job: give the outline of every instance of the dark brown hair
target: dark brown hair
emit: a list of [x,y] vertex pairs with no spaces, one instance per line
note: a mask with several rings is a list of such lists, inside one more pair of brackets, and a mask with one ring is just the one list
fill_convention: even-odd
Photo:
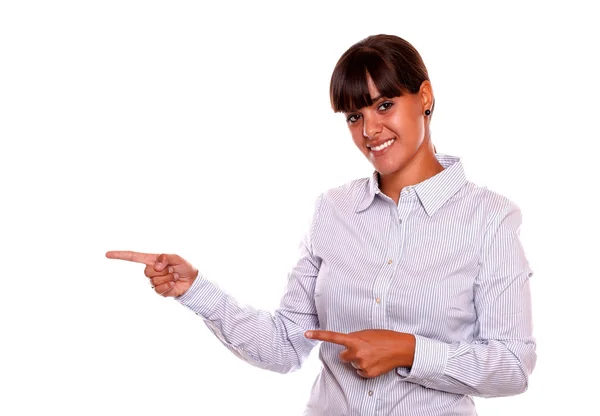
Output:
[[414,94],[418,92],[423,81],[429,80],[428,72],[418,51],[408,42],[397,36],[380,34],[368,37],[350,47],[341,57],[335,67],[331,78],[330,89],[330,96],[332,108],[336,112],[347,112],[356,110],[373,104],[368,90],[367,73],[370,75],[379,92],[385,97],[392,98],[408,93]]

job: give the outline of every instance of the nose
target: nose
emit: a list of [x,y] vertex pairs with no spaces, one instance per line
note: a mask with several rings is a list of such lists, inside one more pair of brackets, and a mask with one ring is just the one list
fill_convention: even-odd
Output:
[[377,134],[381,133],[382,129],[382,125],[378,119],[376,115],[363,114],[363,136],[368,139],[374,139]]

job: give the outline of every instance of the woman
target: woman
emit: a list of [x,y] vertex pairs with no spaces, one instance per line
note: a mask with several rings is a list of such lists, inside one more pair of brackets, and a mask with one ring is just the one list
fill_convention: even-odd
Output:
[[301,245],[300,259],[291,272],[280,306],[273,314],[240,305],[215,285],[198,274],[197,269],[177,255],[161,255],[119,251],[107,253],[107,257],[146,263],[145,273],[157,293],[173,297],[199,315],[228,349],[253,365],[283,373],[298,369],[319,341],[323,369],[314,384],[306,415],[476,415],[472,396],[505,396],[524,392],[536,360],[532,330],[529,284],[531,272],[518,237],[521,218],[519,208],[506,198],[467,181],[459,158],[436,154],[430,138],[429,125],[434,107],[434,97],[428,73],[418,52],[407,42],[395,36],[377,35],[353,45],[339,60],[332,75],[330,93],[333,110],[344,113],[354,143],[376,168],[372,176],[329,190],[318,197],[311,225]]

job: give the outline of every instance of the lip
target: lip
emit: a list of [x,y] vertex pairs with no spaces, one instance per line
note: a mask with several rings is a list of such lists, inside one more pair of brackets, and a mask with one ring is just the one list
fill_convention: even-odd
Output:
[[397,138],[395,138],[394,142],[390,145],[383,149],[378,151],[373,150],[372,147],[376,147],[390,140],[391,139],[384,140],[377,143],[370,144],[370,147],[366,147],[369,149],[369,153],[373,156],[375,157],[379,157],[384,155],[396,144],[397,140]]

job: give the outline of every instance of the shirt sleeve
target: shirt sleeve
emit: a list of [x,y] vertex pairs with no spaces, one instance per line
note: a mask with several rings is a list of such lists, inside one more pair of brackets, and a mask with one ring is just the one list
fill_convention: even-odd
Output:
[[201,317],[209,328],[227,348],[240,358],[255,366],[281,373],[286,373],[298,369],[318,342],[304,337],[304,331],[320,328],[314,301],[314,292],[316,280],[320,267],[320,259],[313,255],[312,241],[315,224],[317,220],[322,199],[322,194],[317,200],[312,220],[308,231],[301,242],[299,259],[289,274],[286,288],[279,307],[274,313],[239,304],[234,298],[223,291],[214,283],[199,275],[189,289],[182,295],[175,299]]
[[529,280],[532,274],[519,239],[519,232],[521,224],[521,212],[515,204],[511,202],[489,223],[483,242],[479,274],[474,285],[474,303],[477,319],[472,340],[458,342],[450,344],[416,335],[416,346],[413,365],[410,369],[398,368],[396,373],[407,381],[419,384],[425,387],[454,393],[485,397],[507,396],[522,393],[527,389],[529,376],[533,370],[536,362],[536,344],[532,332],[532,318],[530,288]]

